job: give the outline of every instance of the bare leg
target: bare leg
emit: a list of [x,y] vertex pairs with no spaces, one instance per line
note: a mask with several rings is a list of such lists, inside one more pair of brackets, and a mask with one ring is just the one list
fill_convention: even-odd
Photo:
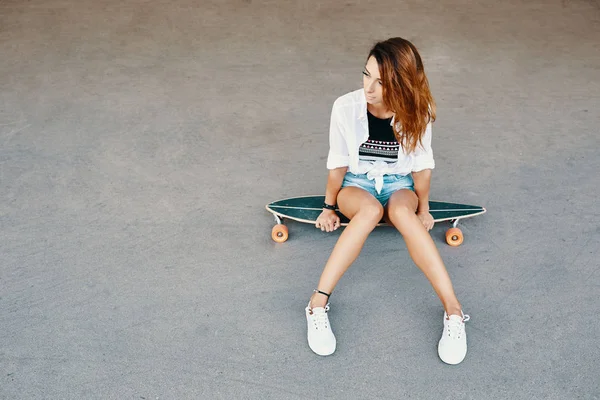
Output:
[[[344,187],[338,194],[337,201],[341,212],[350,219],[350,223],[344,230],[340,236],[326,264],[318,285],[319,290],[327,293],[331,293],[341,277],[358,256],[369,234],[381,220],[384,212],[382,205],[369,193],[359,188],[353,187]],[[311,298],[311,307],[323,307],[327,302],[327,297],[316,292]]]
[[449,276],[437,249],[431,237],[416,214],[418,199],[414,191],[403,189],[394,193],[386,206],[385,219],[398,229],[405,241],[410,255],[414,262],[423,272],[432,285],[443,305],[448,315],[461,315],[461,306],[456,296]]

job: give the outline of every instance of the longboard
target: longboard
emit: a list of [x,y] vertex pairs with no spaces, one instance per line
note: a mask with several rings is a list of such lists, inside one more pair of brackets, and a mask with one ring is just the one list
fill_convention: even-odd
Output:
[[[325,196],[321,195],[319,196],[305,196],[289,198],[276,201],[266,205],[266,209],[274,215],[276,223],[272,230],[272,239],[279,243],[283,243],[288,239],[289,233],[287,226],[283,224],[285,219],[294,220],[303,223],[315,224],[316,220],[323,210],[322,206],[324,202]],[[434,201],[429,201],[430,212],[435,222],[448,221],[452,221],[452,227],[446,233],[446,242],[452,246],[458,246],[463,243],[464,237],[462,232],[457,226],[459,220],[476,216],[485,213],[486,209],[480,206]],[[347,226],[350,221],[336,208],[342,226]],[[388,225],[383,219],[377,226]]]

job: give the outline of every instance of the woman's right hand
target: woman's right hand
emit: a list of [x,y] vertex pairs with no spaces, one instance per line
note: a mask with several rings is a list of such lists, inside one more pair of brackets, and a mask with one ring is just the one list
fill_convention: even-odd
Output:
[[322,231],[331,232],[339,228],[340,226],[340,219],[336,212],[332,210],[325,209],[318,217],[315,226],[316,228],[320,228]]

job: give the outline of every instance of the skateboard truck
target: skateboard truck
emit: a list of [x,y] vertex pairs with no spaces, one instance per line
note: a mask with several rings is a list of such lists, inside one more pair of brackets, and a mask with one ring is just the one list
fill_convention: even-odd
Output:
[[289,235],[288,228],[283,223],[283,218],[279,217],[277,214],[273,213],[274,218],[277,224],[273,227],[271,236],[272,240],[278,243],[282,243],[286,241]]

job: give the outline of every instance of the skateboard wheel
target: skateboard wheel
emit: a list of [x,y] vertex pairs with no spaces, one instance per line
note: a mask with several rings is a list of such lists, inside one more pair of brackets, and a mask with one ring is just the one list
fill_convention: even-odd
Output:
[[288,227],[282,224],[278,224],[273,227],[271,236],[274,241],[278,243],[282,243],[285,242],[288,238]]
[[454,227],[447,230],[446,235],[446,241],[450,246],[454,246],[454,247],[458,246],[462,244],[464,239],[462,231],[458,228]]

